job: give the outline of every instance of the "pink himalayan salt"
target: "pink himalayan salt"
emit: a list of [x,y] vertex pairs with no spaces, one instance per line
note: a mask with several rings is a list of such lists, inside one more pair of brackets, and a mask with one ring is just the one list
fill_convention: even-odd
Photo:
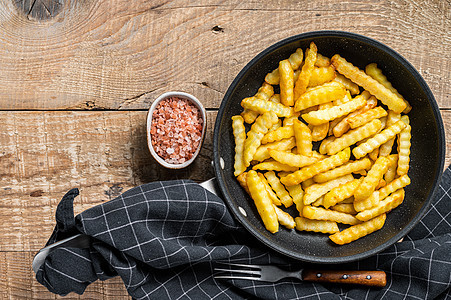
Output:
[[202,116],[198,108],[188,100],[175,97],[171,97],[161,101],[155,109],[152,115],[152,123],[150,132],[152,145],[156,153],[168,163],[175,164],[183,163],[191,158],[196,151],[200,144],[202,135],[203,121]]

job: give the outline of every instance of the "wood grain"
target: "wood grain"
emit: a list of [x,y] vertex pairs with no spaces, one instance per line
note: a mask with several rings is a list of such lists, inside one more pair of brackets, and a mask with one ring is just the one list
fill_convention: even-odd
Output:
[[46,20],[52,18],[58,14],[61,10],[63,6],[64,0],[15,0],[15,4],[19,9],[19,10],[23,12],[29,20],[40,20],[38,21]]
[[156,96],[168,90],[181,90],[194,94],[209,108],[217,108],[228,86],[237,74],[251,58],[275,42],[292,35],[315,30],[342,30],[363,34],[378,40],[399,52],[418,69],[434,92],[440,107],[450,107],[451,29],[450,8],[445,1],[350,1],[338,1],[267,1],[263,4],[252,1],[189,1],[165,1],[87,0],[83,1],[66,1],[60,14],[45,22],[30,20],[11,2],[3,0],[0,11],[0,109],[145,109]]

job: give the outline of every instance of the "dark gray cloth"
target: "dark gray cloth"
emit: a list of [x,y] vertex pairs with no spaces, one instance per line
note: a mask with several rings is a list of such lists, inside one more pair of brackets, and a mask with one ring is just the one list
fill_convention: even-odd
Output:
[[60,248],[50,253],[45,262],[36,275],[37,280],[55,294],[64,295],[73,292],[81,294],[90,283],[98,279],[103,280],[120,275],[130,295],[136,299],[354,299],[451,299],[451,171],[449,167],[443,175],[431,207],[418,225],[401,242],[370,258],[353,263],[333,267],[340,269],[383,270],[387,272],[388,282],[386,288],[348,287],[317,284],[292,280],[286,280],[273,284],[264,282],[235,280],[231,281],[215,280],[212,276],[216,261],[258,264],[279,264],[292,269],[306,267],[302,263],[286,257],[267,248],[254,238],[234,219],[221,199],[192,181],[184,180],[149,183],[132,189],[113,200],[85,211],[74,218],[72,204],[79,191],[74,188],[64,196],[57,209],[56,217],[57,225],[48,244],[80,232],[94,237],[90,249]]

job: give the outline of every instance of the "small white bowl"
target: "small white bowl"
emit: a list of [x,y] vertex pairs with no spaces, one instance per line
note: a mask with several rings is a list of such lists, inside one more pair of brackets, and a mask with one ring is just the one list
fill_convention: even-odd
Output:
[[[202,146],[206,130],[206,124],[207,120],[206,115],[206,110],[198,99],[192,95],[182,92],[167,92],[157,97],[154,101],[149,109],[147,116],[147,137],[148,147],[153,158],[161,165],[167,168],[172,169],[180,169],[184,168],[188,166],[195,160],[199,153]],[[201,113],[202,119],[203,120],[202,129],[201,140],[195,152],[191,158],[183,163],[179,164],[172,164],[167,162],[155,152],[152,143],[152,137],[150,132],[152,123],[152,119],[153,113],[159,102],[166,99],[172,97],[176,97],[188,100],[192,103],[198,108]]]

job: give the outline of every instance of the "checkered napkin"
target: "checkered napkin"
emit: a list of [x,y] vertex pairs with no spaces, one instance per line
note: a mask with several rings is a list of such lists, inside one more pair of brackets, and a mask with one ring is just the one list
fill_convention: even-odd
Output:
[[383,288],[351,287],[332,285],[324,285],[288,279],[274,284],[255,281],[231,280],[216,280],[211,276],[216,261],[259,264],[280,264],[290,269],[312,267],[281,255],[269,249],[256,240],[235,221],[222,200],[191,181],[184,180],[149,183],[132,189],[113,200],[85,211],[74,218],[72,204],[79,191],[75,189],[67,193],[58,206],[56,216],[57,225],[48,244],[80,232],[92,236],[94,241],[89,249],[60,248],[51,252],[35,277],[53,293],[63,295],[73,292],[81,294],[90,283],[98,279],[103,280],[116,276],[121,277],[130,295],[135,299],[312,299],[451,299],[451,166],[443,174],[441,184],[436,193],[432,205],[423,219],[401,242],[370,258],[349,264],[330,266],[339,269],[384,270],[388,276],[387,286]]

